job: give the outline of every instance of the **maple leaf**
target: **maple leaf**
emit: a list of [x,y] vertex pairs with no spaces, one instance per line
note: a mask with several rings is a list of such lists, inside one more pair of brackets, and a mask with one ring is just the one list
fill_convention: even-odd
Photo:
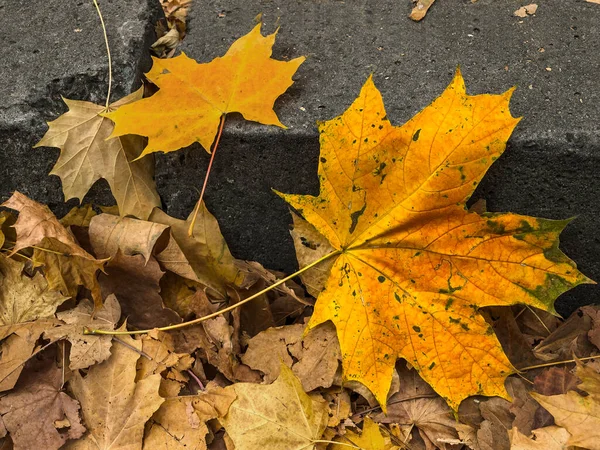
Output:
[[61,369],[54,365],[50,365],[39,372],[29,371],[18,384],[15,390],[0,399],[0,412],[3,421],[10,434],[15,446],[15,450],[41,448],[50,450],[59,448],[69,439],[75,439],[81,437],[85,431],[85,427],[80,423],[78,402],[62,391],[63,378]]
[[[136,362],[140,356],[142,345],[140,341],[136,341],[128,336],[119,337],[128,346],[117,344],[113,345],[111,357],[100,364],[92,366],[84,378],[78,371],[73,373],[73,379],[69,381],[72,392],[81,404],[82,415],[88,431],[80,440],[70,443],[67,449],[127,449],[141,448],[144,426],[148,420],[164,401],[158,393],[161,378],[158,373],[136,382]],[[133,347],[136,351],[127,347]]]
[[96,306],[100,307],[102,303],[101,293],[95,274],[102,269],[105,262],[98,260],[88,253],[78,244],[70,230],[60,223],[48,207],[32,200],[17,191],[1,205],[19,211],[19,216],[14,226],[17,233],[17,238],[11,256],[23,248],[36,247],[41,244],[47,247],[37,247],[34,256],[34,263],[45,266],[47,279],[51,288],[59,291],[63,294],[74,297],[77,291],[77,286],[82,285],[91,291]]
[[592,282],[576,270],[576,265],[558,249],[558,235],[569,221],[552,221],[508,213],[480,214],[466,210],[465,203],[491,164],[499,157],[518,119],[512,118],[508,106],[512,90],[500,95],[467,95],[460,71],[442,95],[402,127],[392,126],[386,117],[382,98],[370,77],[357,99],[343,115],[319,125],[321,148],[319,168],[320,196],[279,194],[328,240],[336,258],[324,289],[319,296],[308,329],[331,319],[336,326],[343,357],[344,378],[365,384],[384,407],[396,358],[404,357],[455,410],[463,399],[474,394],[507,396],[503,381],[514,370],[489,326],[479,312],[479,307],[523,303],[552,312],[554,298],[578,284]]
[[151,158],[144,161],[131,161],[139,156],[144,145],[144,140],[138,136],[129,136],[107,139],[113,131],[113,123],[101,115],[142,98],[143,87],[107,107],[83,101],[63,99],[69,108],[68,112],[48,124],[49,128],[45,135],[34,147],[58,147],[62,151],[50,174],[61,178],[65,199],[77,198],[81,201],[94,183],[101,178],[106,179],[117,202],[121,215],[132,215],[144,219],[148,217],[154,207],[161,204],[154,182],[154,162]]
[[288,367],[282,365],[279,377],[274,383],[266,386],[249,383],[238,383],[226,388],[235,392],[237,398],[231,405],[227,414],[220,421],[233,441],[237,450],[257,450],[266,448],[274,450],[305,450],[314,448],[314,441],[320,439],[328,419],[327,405],[320,395],[310,396],[304,392],[299,381]]
[[349,448],[348,443],[365,450],[395,450],[401,448],[392,444],[392,443],[389,437],[382,434],[377,423],[368,417],[366,417],[364,421],[364,426],[361,434],[359,435],[350,430],[347,431],[345,435],[336,439],[336,440],[343,444],[333,444],[330,450],[345,450]]
[[159,151],[172,152],[198,141],[209,153],[222,116],[232,112],[240,112],[246,120],[285,128],[273,110],[274,101],[293,83],[292,76],[305,58],[301,57],[285,62],[270,58],[276,34],[262,37],[259,24],[250,32],[233,43],[225,55],[207,63],[198,63],[183,53],[177,57],[164,60],[153,57],[153,67],[145,76],[160,89],[153,96],[122,107],[105,115],[116,123],[112,136],[136,134],[148,137],[148,144],[140,156]]
[[563,394],[547,396],[532,392],[532,397],[554,416],[556,424],[566,429],[571,435],[567,443],[571,446],[581,447],[592,450],[600,450],[600,375],[592,369],[578,362],[576,373],[577,377],[582,381],[577,387],[589,395],[583,396],[573,390]]
[[57,314],[57,318],[65,323],[44,332],[44,337],[53,341],[64,339],[68,340],[71,344],[69,356],[71,370],[83,369],[97,363],[102,362],[110,357],[110,351],[112,343],[112,336],[106,335],[82,335],[82,328],[114,330],[115,324],[120,319],[121,311],[118,301],[112,295],[107,297],[102,307],[92,317],[93,309],[93,304],[87,299],[82,300],[75,308]]

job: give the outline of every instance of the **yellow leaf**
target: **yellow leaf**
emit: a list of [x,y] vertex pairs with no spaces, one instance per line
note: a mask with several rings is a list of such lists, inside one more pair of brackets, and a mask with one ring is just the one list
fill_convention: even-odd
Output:
[[333,445],[330,450],[346,450],[350,448],[347,444],[349,443],[359,447],[363,450],[395,450],[400,448],[393,445],[391,442],[390,438],[382,434],[377,423],[376,423],[367,416],[364,421],[364,426],[361,434],[359,435],[350,430],[347,431],[345,435],[336,439],[336,441],[347,445],[335,444]]
[[153,58],[153,67],[145,76],[161,89],[153,96],[122,107],[105,115],[116,123],[112,137],[135,134],[149,137],[148,145],[140,156],[159,151],[171,152],[198,142],[209,152],[217,131],[221,117],[227,113],[240,112],[246,120],[283,127],[273,109],[274,102],[293,83],[292,76],[303,61],[304,56],[285,62],[270,58],[276,33],[262,37],[259,24],[251,32],[235,41],[225,55],[210,62],[200,64],[183,54],[171,59]]
[[576,375],[583,382],[577,386],[589,395],[584,396],[574,391],[569,391],[565,394],[546,396],[534,392],[530,393],[534,399],[554,417],[556,424],[566,429],[571,435],[566,444],[572,446],[581,447],[591,450],[600,450],[600,375],[590,368],[578,363]]
[[69,108],[68,112],[48,124],[49,128],[45,135],[35,146],[57,147],[61,149],[61,154],[50,174],[60,176],[66,200],[76,197],[81,201],[93,184],[100,178],[106,179],[117,202],[121,216],[132,215],[146,220],[154,207],[161,204],[154,182],[154,162],[151,158],[145,161],[132,161],[140,155],[145,141],[138,136],[129,136],[107,139],[113,130],[113,123],[100,115],[108,111],[113,111],[142,97],[143,87],[139,90],[110,105],[108,108],[88,102],[63,99]]
[[467,96],[462,75],[458,72],[449,86],[440,97],[400,128],[391,125],[387,118],[381,95],[369,78],[358,98],[343,115],[320,125],[321,147],[319,170],[320,196],[280,194],[331,243],[336,257],[324,290],[320,293],[308,329],[331,319],[336,326],[343,357],[344,380],[357,380],[369,388],[384,407],[397,357],[405,358],[455,410],[463,399],[474,394],[508,397],[503,383],[513,369],[492,330],[479,313],[479,307],[523,303],[552,312],[555,297],[578,284],[590,282],[558,248],[558,235],[569,221],[553,221],[506,213],[479,213],[467,211],[465,203],[492,163],[501,155],[517,120],[511,116],[508,105],[512,90],[500,95]]
[[136,341],[128,336],[122,336],[120,339],[128,346],[119,344],[113,345],[111,357],[102,363],[91,367],[84,378],[77,370],[73,374],[73,378],[70,382],[72,392],[81,405],[82,415],[88,431],[83,438],[68,445],[66,449],[141,449],[143,433],[145,424],[164,401],[158,393],[161,378],[159,374],[151,375],[136,383],[136,362],[140,356],[142,345],[140,341]]
[[273,384],[264,386],[251,383],[237,383],[225,389],[234,391],[238,398],[232,403],[227,415],[220,420],[234,443],[236,450],[308,450],[314,448],[313,441],[320,439],[328,420],[328,408],[326,402],[318,395],[310,396],[303,391],[301,383],[287,366],[282,365],[279,376]]

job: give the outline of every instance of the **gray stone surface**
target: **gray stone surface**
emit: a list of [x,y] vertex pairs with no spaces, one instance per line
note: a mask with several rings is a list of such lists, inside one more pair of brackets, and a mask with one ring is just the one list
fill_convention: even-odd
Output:
[[[47,175],[59,155],[57,149],[31,149],[47,130],[46,121],[53,120],[67,109],[60,96],[103,104],[106,99],[108,80],[107,60],[104,40],[96,10],[91,0],[0,0],[0,41],[4,49],[0,64],[0,201],[5,199],[16,189],[39,201],[47,203],[60,214],[67,210],[67,205],[62,204],[63,197],[59,178]],[[123,96],[139,85],[142,73],[150,64],[148,49],[153,37],[152,23],[157,11],[157,0],[100,0],[109,38],[113,61],[113,100]],[[93,188],[93,199],[101,202],[110,202],[112,197],[103,182]],[[69,206],[77,204],[72,201]]]
[[[520,19],[511,14],[523,3],[506,0],[439,0],[421,24],[409,21],[410,0],[209,0],[195,2],[183,51],[202,62],[223,54],[234,40],[250,30],[258,13],[263,12],[265,34],[281,26],[273,55],[281,60],[307,54],[308,58],[296,75],[296,82],[275,106],[288,131],[244,122],[235,117],[228,119],[205,201],[218,220],[235,256],[260,261],[268,267],[292,272],[296,264],[288,227],[290,220],[286,205],[270,191],[318,194],[317,165],[319,150],[315,121],[329,119],[345,111],[370,73],[383,94],[390,120],[399,126],[442,92],[460,63],[469,93],[500,92],[518,84],[511,106],[514,115],[525,116],[512,137],[505,155],[496,162],[472,198],[486,198],[490,211],[509,211],[552,218],[578,217],[564,232],[561,246],[587,275],[600,281],[600,183],[596,177],[600,147],[598,108],[600,92],[600,6],[580,0],[548,0],[541,3],[536,16]],[[0,36],[9,54],[0,60],[0,197],[5,198],[16,188],[63,213],[59,179],[46,176],[58,154],[56,150],[30,148],[45,132],[44,122],[65,111],[59,96],[101,102],[104,98],[106,86],[104,43],[91,2],[0,0]],[[115,97],[130,91],[147,56],[146,49],[152,38],[149,6],[156,0],[102,1],[117,68]],[[184,218],[193,207],[203,180],[209,156],[197,146],[157,157],[157,183],[168,213]],[[565,314],[582,304],[597,302],[600,292],[595,286],[581,286],[559,299],[558,310]],[[104,203],[109,196],[101,184],[87,198]]]
[[[521,19],[512,15],[521,4],[512,0],[439,0],[420,24],[408,20],[409,0],[348,1],[214,0],[196,4],[191,16],[184,51],[201,62],[223,54],[231,43],[252,28],[256,14],[263,12],[264,33],[280,28],[273,55],[281,60],[307,54],[307,60],[300,68],[291,89],[276,103],[276,111],[289,130],[230,120],[220,147],[206,200],[208,207],[219,218],[224,234],[237,257],[258,259],[270,267],[292,271],[295,266],[293,247],[286,231],[290,220],[285,203],[271,193],[270,188],[297,193],[318,193],[317,166],[319,148],[315,122],[340,115],[354,99],[370,73],[382,92],[390,120],[399,126],[434,99],[449,83],[456,67],[460,65],[470,93],[499,93],[517,84],[511,107],[514,115],[523,117],[504,156],[493,166],[472,199],[485,198],[491,211],[510,211],[542,217],[559,218],[578,216],[563,234],[561,246],[588,276],[600,281],[600,181],[597,176],[600,154],[599,102],[600,98],[600,6],[581,1],[548,0],[540,3],[537,15]],[[158,184],[170,213],[190,210],[203,177],[208,155],[198,147],[159,158]],[[595,286],[581,286],[560,298],[557,308],[565,314],[581,304],[598,302],[600,292]]]

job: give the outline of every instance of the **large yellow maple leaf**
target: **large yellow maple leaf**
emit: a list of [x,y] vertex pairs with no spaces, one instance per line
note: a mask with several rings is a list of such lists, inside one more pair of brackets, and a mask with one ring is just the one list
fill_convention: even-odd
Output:
[[153,67],[145,76],[161,89],[153,96],[122,107],[105,115],[116,123],[112,137],[130,134],[136,134],[148,137],[148,144],[140,156],[159,151],[171,152],[198,142],[209,152],[217,131],[222,116],[232,112],[239,112],[248,120],[285,128],[273,110],[274,101],[293,83],[292,77],[305,58],[301,57],[286,62],[272,59],[271,55],[276,33],[265,37],[261,35],[259,23],[251,32],[235,41],[224,56],[207,63],[198,63],[184,54],[172,59],[153,58]]
[[318,172],[321,186],[319,196],[280,194],[330,242],[335,259],[323,291],[319,295],[308,329],[330,320],[335,324],[343,355],[344,378],[365,384],[384,407],[397,357],[405,358],[455,410],[463,399],[474,394],[507,397],[503,381],[514,370],[492,330],[478,311],[480,307],[523,303],[552,312],[555,297],[578,284],[590,282],[558,248],[558,236],[568,221],[553,221],[508,213],[480,214],[467,210],[465,203],[492,163],[504,151],[507,140],[519,120],[512,117],[508,108],[512,90],[500,95],[467,95],[460,71],[440,97],[400,128],[391,125],[387,118],[381,95],[369,78],[357,99],[343,115],[320,125],[321,154]]

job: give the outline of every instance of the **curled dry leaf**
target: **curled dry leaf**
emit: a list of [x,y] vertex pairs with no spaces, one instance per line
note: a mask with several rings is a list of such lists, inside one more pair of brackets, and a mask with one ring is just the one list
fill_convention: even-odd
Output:
[[0,399],[0,413],[5,426],[10,433],[15,450],[43,449],[52,450],[57,449],[63,445],[70,439],[76,439],[82,436],[86,430],[80,421],[79,412],[80,407],[79,403],[62,391],[63,378],[61,369],[54,365],[49,365],[39,372],[29,371],[17,385],[15,390]]
[[165,247],[168,237],[167,226],[142,220],[127,217],[123,218],[109,214],[101,214],[91,218],[89,231],[90,241],[96,255],[101,258],[114,257],[119,249],[122,254],[129,256],[139,254],[143,255],[146,262],[150,259],[153,251],[158,242],[162,241],[161,247]]
[[82,331],[84,327],[103,330],[113,330],[121,315],[121,307],[113,294],[106,298],[103,306],[92,315],[94,311],[93,304],[88,300],[84,299],[74,308],[57,314],[57,318],[64,323],[54,328],[49,329],[44,332],[44,337],[53,341],[65,339],[72,343],[69,355],[69,366],[71,370],[83,369],[106,360],[110,357],[110,351],[112,343],[112,336],[104,335],[83,335]]
[[[105,261],[98,260],[83,249],[77,242],[71,232],[60,223],[48,207],[32,200],[16,191],[2,206],[14,209],[20,212],[14,227],[17,233],[17,239],[12,251],[12,255],[22,249],[33,246],[38,248],[34,258],[37,264],[43,265],[47,270],[48,281],[51,288],[69,296],[76,294],[77,286],[82,285],[91,291],[95,305],[100,308],[102,301],[95,273],[101,270]],[[39,245],[49,245],[46,252],[52,255],[43,255],[44,248]]]
[[70,444],[67,449],[102,449],[141,448],[145,424],[165,400],[159,396],[160,375],[154,374],[136,383],[136,363],[143,344],[127,336],[120,337],[129,347],[133,347],[137,352],[122,344],[115,344],[109,359],[91,367],[85,377],[76,371],[70,381],[70,387],[75,397],[81,403],[82,415],[88,431],[83,438]]
[[442,95],[400,128],[390,125],[381,96],[370,77],[354,104],[341,116],[320,124],[321,148],[319,168],[320,196],[279,194],[327,239],[337,253],[325,288],[319,295],[309,329],[329,320],[335,323],[343,357],[344,379],[360,381],[372,391],[383,408],[397,357],[405,358],[455,410],[468,395],[507,396],[503,381],[514,370],[495,335],[479,312],[483,306],[505,306],[521,303],[552,311],[555,298],[575,285],[592,282],[577,270],[575,264],[558,249],[558,236],[569,221],[554,221],[507,213],[477,213],[466,210],[465,203],[492,163],[501,155],[518,120],[512,117],[508,106],[512,90],[500,95],[467,95],[463,78],[459,71]]
[[113,123],[102,115],[142,98],[143,88],[111,104],[108,108],[88,102],[63,99],[70,110],[49,124],[49,130],[35,146],[58,147],[62,152],[50,174],[61,177],[65,199],[77,198],[81,201],[94,183],[101,178],[106,179],[117,202],[121,215],[131,215],[144,219],[149,216],[153,208],[161,205],[154,181],[154,162],[152,158],[142,161],[132,161],[140,155],[145,142],[140,136],[126,136],[108,139],[113,130]]
[[305,58],[301,57],[288,61],[278,61],[270,57],[275,39],[275,33],[266,37],[261,36],[260,23],[251,32],[235,41],[225,55],[208,63],[200,64],[183,54],[175,58],[163,60],[154,58],[152,69],[145,76],[160,89],[153,96],[122,107],[106,115],[116,123],[112,136],[136,134],[148,137],[148,143],[141,156],[158,151],[171,152],[198,142],[209,152],[216,135],[221,116],[233,112],[240,112],[245,119],[268,125],[283,126],[272,108],[275,101],[293,83],[292,76]]
[[271,450],[304,450],[312,448],[314,441],[320,439],[327,422],[327,405],[320,395],[309,395],[304,392],[299,381],[288,367],[282,365],[280,375],[272,385],[261,385],[246,383],[237,383],[225,389],[235,392],[237,398],[231,405],[227,414],[220,421],[233,441],[237,450],[259,450],[267,448]]

